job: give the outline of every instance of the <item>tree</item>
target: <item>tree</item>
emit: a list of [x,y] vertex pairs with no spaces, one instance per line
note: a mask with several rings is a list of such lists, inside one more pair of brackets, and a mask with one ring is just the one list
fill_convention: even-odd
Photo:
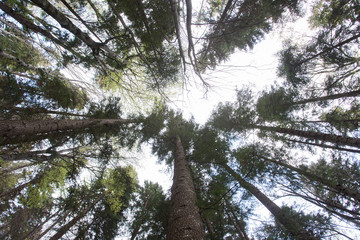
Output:
[[[313,233],[316,239],[320,239],[327,236],[333,229],[331,222],[329,217],[324,216],[319,213],[315,214],[306,214],[302,212],[297,212],[291,207],[282,207],[282,210],[287,212],[294,218],[305,226],[307,230]],[[275,220],[275,225],[267,224],[263,227],[259,237],[263,239],[297,239],[290,235],[283,229],[279,222]]]
[[214,126],[225,131],[230,132],[232,131],[243,132],[249,129],[258,129],[262,131],[285,134],[292,136],[295,136],[305,138],[309,140],[322,141],[333,143],[339,145],[345,145],[359,148],[360,144],[360,140],[355,137],[350,137],[333,134],[325,133],[319,131],[309,130],[302,130],[294,128],[288,128],[280,126],[273,126],[261,125],[256,122],[262,122],[257,119],[257,114],[254,108],[251,92],[247,90],[238,91],[238,101],[232,104],[228,103],[223,104],[219,104],[217,108],[214,112],[209,122]]
[[[52,240],[59,239],[71,228],[83,218],[91,211],[94,209],[97,204],[102,202],[105,206],[96,210],[94,215],[95,219],[91,228],[95,233],[95,238],[111,239],[115,236],[117,228],[117,224],[120,219],[117,215],[121,213],[127,206],[129,202],[131,194],[135,189],[136,181],[136,173],[132,167],[128,166],[123,168],[120,167],[109,171],[103,179],[100,179],[92,186],[96,189],[88,189],[96,195],[91,197],[93,200],[88,199],[89,201],[79,211],[75,217],[74,217],[64,225],[62,225],[50,239]],[[99,215],[98,211],[102,211],[103,215]],[[110,222],[115,220],[115,224],[113,223],[109,224]],[[102,187],[104,191],[99,192]]]
[[139,238],[143,238],[146,236],[147,239],[165,239],[166,232],[167,228],[168,216],[168,211],[163,210],[169,208],[169,203],[165,196],[161,187],[159,184],[146,181],[144,183],[144,187],[140,187],[138,190],[138,197],[135,201],[131,208],[134,213],[134,219],[130,227],[131,235],[131,240]]
[[[162,128],[157,128],[160,132],[153,132],[157,135],[144,135],[142,142],[143,141],[148,141],[152,136],[154,140],[153,147],[153,152],[157,154],[159,158],[165,160],[169,163],[173,162],[174,170],[173,184],[171,190],[171,203],[167,234],[167,239],[182,239],[186,238],[199,239],[204,239],[205,235],[198,207],[196,204],[196,195],[190,169],[186,157],[186,153],[190,145],[191,136],[191,132],[194,127],[193,123],[182,120],[182,116],[171,111],[163,111],[163,119],[167,121],[165,132],[161,133],[161,129]],[[159,126],[163,126],[162,121]]]
[[269,32],[274,24],[282,20],[284,12],[287,10],[294,14],[299,14],[299,1],[265,1],[257,2],[249,1],[239,2],[230,0],[219,2],[210,2],[209,10],[209,15],[203,16],[211,25],[211,29],[205,36],[205,40],[203,44],[203,48],[199,51],[199,63],[200,69],[204,71],[207,68],[214,68],[219,63],[228,59],[230,55],[237,49],[244,50],[250,49],[263,38],[265,34]]
[[270,92],[264,92],[262,96],[258,100],[256,104],[256,109],[262,119],[271,121],[278,120],[276,121],[288,119],[288,115],[291,111],[299,109],[301,106],[298,105],[304,105],[308,103],[313,103],[322,102],[330,100],[342,99],[359,96],[360,90],[358,90],[347,92],[329,95],[309,98],[307,99],[296,99],[294,93],[290,92],[289,93],[281,86],[278,90],[273,87]]

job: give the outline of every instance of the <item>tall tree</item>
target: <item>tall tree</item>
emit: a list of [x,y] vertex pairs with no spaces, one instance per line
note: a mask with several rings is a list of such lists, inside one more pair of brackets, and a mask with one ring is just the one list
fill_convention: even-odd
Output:
[[[156,135],[152,136],[154,138],[153,151],[155,153],[162,159],[166,160],[170,163],[173,162],[174,170],[173,184],[171,190],[171,203],[170,212],[167,235],[167,239],[182,239],[186,238],[199,239],[205,239],[205,234],[198,206],[196,204],[196,195],[193,181],[186,155],[190,145],[191,136],[191,132],[194,127],[194,123],[183,121],[181,114],[176,114],[171,111],[165,113],[167,124],[164,132],[155,132]],[[144,136],[143,141],[147,141],[151,136]]]

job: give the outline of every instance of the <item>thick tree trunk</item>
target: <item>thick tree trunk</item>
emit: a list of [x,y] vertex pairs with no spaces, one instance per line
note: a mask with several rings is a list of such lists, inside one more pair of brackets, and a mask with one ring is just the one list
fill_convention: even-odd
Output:
[[342,136],[333,134],[329,134],[311,131],[307,131],[294,129],[278,127],[274,127],[257,125],[253,125],[252,128],[257,128],[264,131],[268,131],[286,134],[296,136],[303,137],[308,139],[315,140],[330,142],[341,145],[345,145],[360,148],[360,139],[358,138]]
[[166,240],[200,240],[205,239],[205,233],[198,207],[196,205],[196,195],[193,181],[191,176],[190,169],[185,158],[185,154],[180,137],[176,135],[175,142],[176,148],[174,152],[174,170],[173,185],[171,189],[171,205],[168,229]]
[[57,232],[57,233],[50,238],[50,240],[57,240],[61,238],[65,233],[87,214],[100,200],[104,198],[105,194],[101,194],[97,199],[95,199],[93,203],[83,210],[75,217],[66,224],[61,227]]
[[315,240],[316,238],[308,232],[297,222],[289,215],[285,212],[271,200],[252,184],[246,181],[237,173],[230,167],[226,164],[220,165],[226,170],[238,181],[241,186],[247,190],[257,198],[273,215],[285,228],[288,232],[292,234],[296,239],[305,240]]
[[6,143],[7,140],[13,138],[20,136],[33,136],[38,134],[42,134],[56,132],[61,132],[69,130],[84,129],[93,127],[110,126],[114,126],[122,124],[130,123],[134,123],[134,120],[118,119],[83,119],[79,120],[67,119],[60,120],[4,120],[0,121],[0,145]]

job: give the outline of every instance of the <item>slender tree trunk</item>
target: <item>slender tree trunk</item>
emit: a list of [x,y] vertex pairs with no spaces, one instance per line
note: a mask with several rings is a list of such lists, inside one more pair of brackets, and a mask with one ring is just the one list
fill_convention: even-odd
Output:
[[243,223],[238,220],[238,218],[234,212],[230,204],[226,201],[225,202],[225,210],[228,216],[233,223],[236,229],[241,237],[241,239],[245,240],[249,240],[249,239],[246,233],[245,228]]
[[226,164],[220,165],[226,170],[238,181],[240,185],[254,195],[273,215],[285,228],[291,234],[298,239],[303,240],[315,240],[316,238],[308,232],[297,222],[289,215],[285,212],[271,200],[252,184],[246,181],[237,173],[230,167]]
[[17,12],[6,5],[4,3],[0,2],[0,9],[20,23],[22,25],[28,29],[32,30],[34,32],[39,33],[53,41],[55,43],[62,47],[81,59],[83,58],[76,52],[71,48],[69,47],[63,42],[58,39],[49,32],[38,26],[34,24],[22,15],[18,13]]
[[37,238],[34,237],[34,240],[39,240],[44,236],[60,222],[68,216],[70,212],[65,213],[63,216],[61,216],[54,222],[44,231],[39,235],[35,237]]
[[252,128],[257,128],[264,131],[268,131],[286,134],[296,136],[303,137],[308,139],[315,140],[330,142],[341,145],[345,145],[360,148],[360,139],[358,138],[342,136],[333,134],[329,134],[311,131],[307,131],[288,128],[276,127],[265,126],[257,125],[253,125]]
[[360,95],[360,90],[355,90],[357,91],[353,91],[341,93],[329,95],[321,97],[315,97],[298,101],[291,103],[291,105],[296,105],[303,104],[320,101],[328,100],[332,100],[342,98],[354,97]]
[[79,213],[79,214],[66,224],[61,227],[57,232],[57,233],[50,238],[50,240],[57,240],[61,238],[65,233],[87,214],[100,200],[104,198],[105,194],[101,194],[97,199],[95,199],[93,203]]
[[101,44],[102,43],[96,42],[90,38],[88,34],[87,34],[82,31],[76,26],[61,12],[49,2],[46,0],[31,0],[31,1],[56,20],[61,26],[69,31],[74,34],[77,38],[81,39],[84,43],[90,47],[94,52],[98,52]]
[[0,194],[0,198],[8,197],[9,196],[13,194],[18,193],[24,189],[28,186],[32,184],[34,184],[40,182],[41,176],[42,175],[38,176],[37,176],[33,179],[28,182],[22,184],[5,192],[1,193]]
[[139,219],[136,219],[137,223],[132,233],[131,238],[130,240],[134,240],[138,234],[141,226],[144,222],[145,218],[145,212],[148,211],[148,206],[149,198],[147,198],[147,199],[143,207],[142,206],[142,211],[140,215]]
[[242,234],[245,240],[249,240],[249,238],[246,232],[244,225],[244,223],[239,221],[233,210],[230,207],[230,211],[232,215],[235,220],[237,226],[239,230]]
[[91,32],[100,42],[101,40],[97,35],[86,22],[86,21],[82,19],[82,18],[66,1],[67,0],[60,0],[73,15],[77,17],[76,18]]
[[191,176],[190,169],[185,158],[185,154],[180,137],[176,135],[175,140],[175,151],[173,152],[174,158],[174,170],[173,185],[171,189],[171,206],[170,213],[167,236],[166,240],[200,240],[205,239],[205,233],[198,207],[196,205],[196,195],[193,181]]
[[240,238],[240,240],[246,240],[244,236],[237,223],[233,217],[226,208],[225,210],[227,215],[230,220],[238,233],[238,235]]
[[[28,167],[38,164],[35,162],[29,162],[31,163],[21,164],[20,164],[16,166],[5,168],[1,168],[0,173],[0,175],[4,175],[5,174],[10,173],[19,169],[26,168],[24,167]],[[1,160],[1,156],[0,158]]]
[[313,143],[302,141],[295,140],[291,139],[286,139],[286,141],[294,142],[296,143],[310,145],[319,147],[324,148],[328,148],[337,150],[341,151],[345,151],[355,153],[360,153],[360,150],[344,148],[330,145],[324,144]]
[[215,240],[214,237],[215,233],[214,232],[214,228],[213,230],[212,224],[208,217],[204,216],[204,221],[206,225],[206,227],[208,231],[210,239]]
[[[48,150],[41,150],[37,151],[33,151],[21,153],[13,154],[0,154],[0,159],[7,162],[12,161],[17,161],[35,159],[39,159],[44,155],[40,155],[42,154],[49,153]],[[44,158],[40,160],[45,160]]]
[[31,240],[36,238],[36,236],[42,235],[41,230],[43,226],[43,225],[50,221],[52,218],[60,213],[61,209],[58,210],[58,211],[53,214],[52,214],[46,218],[46,220],[42,222],[33,229],[28,233],[26,235],[24,238],[25,239],[31,239]]
[[39,134],[68,131],[66,130],[84,129],[93,127],[110,126],[114,126],[128,123],[132,123],[136,122],[135,120],[117,119],[84,119],[78,120],[68,119],[56,120],[4,120],[0,121],[0,138],[1,140],[0,145],[5,143],[6,145],[6,140],[9,139],[20,136],[33,136]]
[[342,195],[345,195],[349,197],[354,199],[355,201],[360,202],[360,193],[358,192],[354,192],[349,189],[345,187],[341,186],[341,183],[333,182],[332,181],[328,179],[324,179],[324,178],[318,175],[316,175],[310,172],[290,165],[282,162],[262,157],[265,160],[271,162],[289,169],[294,171],[304,176],[310,180],[315,181],[321,184],[330,188],[334,191]]

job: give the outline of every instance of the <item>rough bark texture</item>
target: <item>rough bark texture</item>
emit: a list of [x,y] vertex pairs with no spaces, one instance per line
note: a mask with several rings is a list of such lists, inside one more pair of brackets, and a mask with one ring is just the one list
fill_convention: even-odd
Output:
[[230,167],[226,164],[221,165],[238,181],[241,186],[247,190],[257,198],[273,215],[278,221],[278,222],[282,224],[287,231],[293,235],[296,239],[303,240],[313,240],[317,239],[308,232],[297,222],[289,215],[286,213],[270,199],[252,184],[246,181]]
[[177,136],[175,140],[176,148],[175,152],[173,153],[175,158],[173,184],[171,191],[171,205],[169,223],[167,236],[166,240],[200,240],[205,239],[205,233],[198,207],[196,205],[196,197],[195,190],[189,167],[185,158],[184,150],[179,136]]
[[67,119],[63,119],[61,120],[4,120],[0,121],[0,144],[4,144],[9,139],[20,136],[31,136],[39,134],[49,133],[63,131],[79,129],[84,129],[94,127],[117,125],[134,122],[133,120],[119,119],[83,119],[79,120]]
[[297,136],[307,138],[307,139],[323,141],[330,142],[341,145],[345,145],[360,148],[360,139],[358,138],[349,137],[332,134],[320,133],[321,132],[308,131],[293,129],[288,128],[274,127],[264,126],[254,125],[253,127],[260,129],[260,130],[269,131]]

